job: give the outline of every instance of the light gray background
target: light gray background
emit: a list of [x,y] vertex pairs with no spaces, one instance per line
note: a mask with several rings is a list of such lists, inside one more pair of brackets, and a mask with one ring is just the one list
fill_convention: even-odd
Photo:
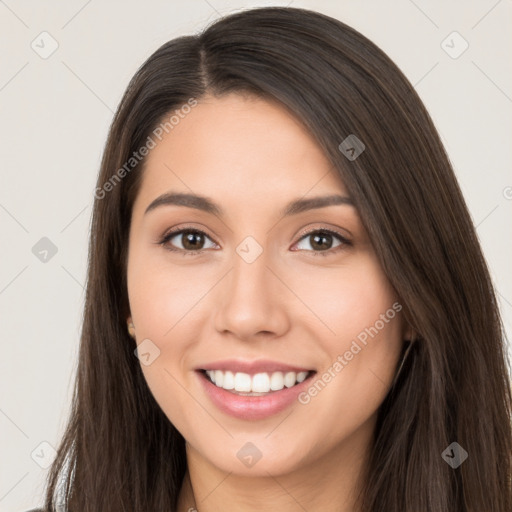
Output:
[[[0,0],[0,113],[1,166],[0,215],[2,243],[0,277],[1,332],[2,336],[0,419],[1,438],[0,511],[19,512],[40,504],[46,470],[37,464],[51,461],[51,447],[57,447],[68,411],[75,369],[83,303],[89,226],[95,183],[109,124],[123,92],[138,66],[166,40],[195,32],[222,15],[256,5],[288,5],[313,9],[336,17],[360,31],[388,53],[415,86],[435,122],[453,164],[473,218],[498,291],[506,329],[510,335],[512,307],[511,265],[512,179],[509,172],[512,159],[512,58],[512,0],[450,1],[310,1],[262,2],[215,0],[167,1],[28,1]],[[455,30],[469,43],[469,48],[455,60],[443,49],[442,42]],[[56,245],[58,252],[44,264],[32,253],[33,246],[44,236]],[[50,41],[37,36],[47,30],[60,46],[45,60],[30,45],[49,48]],[[461,49],[460,42],[451,38],[445,44]]]

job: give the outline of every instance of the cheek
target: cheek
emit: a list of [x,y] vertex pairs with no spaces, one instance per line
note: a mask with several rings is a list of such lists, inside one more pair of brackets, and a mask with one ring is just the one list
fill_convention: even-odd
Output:
[[[330,351],[341,348],[346,341],[356,338],[360,333],[364,333],[366,328],[373,326],[391,308],[390,316],[394,318],[399,315],[392,308],[393,304],[398,301],[396,294],[375,258],[370,254],[361,254],[352,258],[347,265],[336,268],[326,268],[310,270],[306,279],[288,274],[288,280],[294,282],[294,291],[306,304],[328,330],[322,329],[323,336],[319,339],[332,347]],[[400,321],[386,322],[386,334],[390,335],[399,325]]]
[[187,279],[186,274],[177,272],[171,277],[170,273],[160,272],[158,268],[150,267],[140,273],[132,283],[130,299],[130,306],[136,329],[137,343],[151,354],[151,364],[141,366],[149,383],[165,387],[178,385],[173,378],[181,374],[184,366],[184,358],[188,350],[199,340],[200,334],[197,327],[199,320],[197,316],[200,310],[197,303],[204,292],[195,279]]
[[214,284],[213,277],[206,265],[180,265],[179,257],[174,256],[173,264],[166,260],[165,249],[146,251],[134,251],[128,265],[128,289],[131,313],[136,327],[137,335],[152,339],[166,345],[176,332],[180,332],[180,339],[190,338],[184,335],[188,331],[194,332],[194,311],[200,303],[202,298]]
[[316,337],[319,350],[324,354],[322,369],[317,375],[319,382],[304,399],[303,403],[308,402],[315,410],[315,414],[324,415],[325,424],[330,424],[331,411],[323,406],[326,402],[335,405],[331,410],[348,411],[362,415],[355,421],[362,421],[379,406],[391,384],[402,344],[402,332],[401,305],[388,280],[373,257],[369,255],[358,259],[356,264],[321,274],[317,273],[316,278],[301,283],[296,294],[307,298],[308,305],[328,329],[321,329],[322,335]]
[[204,413],[203,409],[196,410],[186,390],[190,388],[190,373],[186,358],[190,350],[202,337],[200,327],[204,321],[203,297],[214,284],[211,270],[189,266],[170,265],[157,251],[145,252],[135,250],[131,253],[128,265],[128,291],[132,318],[135,325],[139,347],[143,347],[142,353],[149,353],[149,363],[141,356],[141,367],[146,381],[156,401],[175,426],[180,429]]

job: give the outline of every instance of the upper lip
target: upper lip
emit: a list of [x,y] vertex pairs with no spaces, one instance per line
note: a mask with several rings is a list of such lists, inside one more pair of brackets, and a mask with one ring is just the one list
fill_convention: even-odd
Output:
[[251,361],[230,359],[231,360],[223,360],[205,364],[205,365],[198,367],[197,370],[216,370],[246,373],[252,375],[259,373],[286,372],[309,372],[313,369],[270,360],[255,360]]

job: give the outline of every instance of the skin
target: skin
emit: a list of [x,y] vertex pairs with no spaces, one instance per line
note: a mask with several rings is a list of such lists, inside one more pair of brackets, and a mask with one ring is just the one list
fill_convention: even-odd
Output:
[[[316,141],[282,105],[253,97],[232,94],[222,98],[204,97],[149,153],[140,190],[133,207],[129,240],[128,287],[131,315],[138,344],[147,338],[161,353],[150,365],[141,365],[149,387],[163,411],[186,439],[188,470],[180,497],[179,512],[195,506],[199,512],[269,510],[354,511],[354,492],[364,478],[364,463],[370,450],[377,412],[391,385],[407,331],[400,312],[379,331],[308,404],[295,403],[280,413],[262,420],[248,421],[229,416],[217,409],[205,393],[194,369],[204,363],[230,358],[275,360],[317,370],[317,378],[351,347],[351,342],[399,300],[384,274],[356,210],[352,205],[334,205],[282,218],[280,212],[288,202],[299,198],[348,193]],[[172,205],[161,206],[144,215],[145,209],[160,194],[171,191],[206,195],[226,211],[222,217],[187,207]],[[166,243],[178,249],[175,253],[157,243],[171,227],[191,227],[206,232],[201,254],[184,256],[179,251],[187,242],[181,234]],[[351,242],[338,251],[340,241],[334,237],[319,250],[303,232],[312,228],[336,230]],[[252,236],[264,251],[253,263],[246,263],[235,250],[247,236]],[[252,442],[263,455],[255,465],[247,468],[236,455],[245,442]]]

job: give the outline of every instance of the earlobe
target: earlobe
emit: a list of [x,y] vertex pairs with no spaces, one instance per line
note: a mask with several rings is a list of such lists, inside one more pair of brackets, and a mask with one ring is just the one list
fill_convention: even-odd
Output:
[[415,333],[411,326],[409,325],[408,325],[405,331],[403,339],[407,341],[413,341],[415,337]]
[[402,340],[407,341],[413,341],[418,336],[411,324],[410,320],[410,316],[408,307],[404,305],[402,309]]
[[130,315],[130,317],[127,318],[127,328],[130,336],[134,339],[135,339],[135,328]]

